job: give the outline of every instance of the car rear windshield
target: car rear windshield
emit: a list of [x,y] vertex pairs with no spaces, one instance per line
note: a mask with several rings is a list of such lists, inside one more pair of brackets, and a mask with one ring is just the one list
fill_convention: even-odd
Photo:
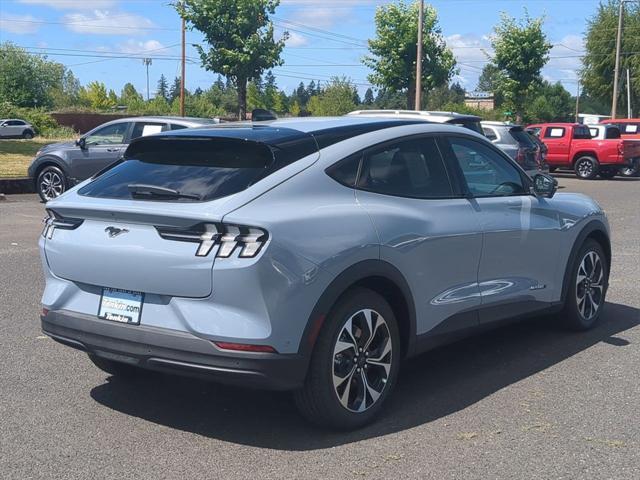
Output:
[[453,125],[460,126],[481,134],[484,135],[483,129],[480,121],[471,120],[457,119],[453,119],[446,122]]
[[273,150],[266,144],[234,138],[180,137],[158,137],[154,140],[131,145],[124,160],[108,169],[88,184],[79,190],[79,194],[94,197],[124,199],[173,201],[182,202],[209,201],[242,191],[279,168],[276,164]]
[[511,135],[520,145],[526,147],[524,148],[529,148],[536,147],[536,145],[529,135],[524,130],[522,127],[514,127],[509,130]]

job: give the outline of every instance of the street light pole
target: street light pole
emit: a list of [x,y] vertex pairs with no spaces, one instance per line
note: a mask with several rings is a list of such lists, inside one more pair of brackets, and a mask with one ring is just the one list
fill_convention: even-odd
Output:
[[147,101],[149,101],[150,97],[149,73],[149,67],[152,63],[152,59],[150,58],[143,58],[142,62],[146,67],[147,90]]
[[417,111],[421,110],[421,88],[422,66],[423,29],[424,5],[424,0],[421,0],[419,4],[419,11],[418,28],[416,72],[415,89],[415,110]]
[[620,59],[621,42],[623,21],[624,7],[625,0],[620,0],[618,24],[616,43],[615,68],[614,69],[613,95],[611,113],[611,118],[615,120],[617,112],[618,86]]
[[185,69],[186,71],[185,62],[185,20],[183,16],[182,20],[181,31],[182,50],[181,67],[181,74],[180,97],[180,116],[185,117]]
[[631,96],[630,72],[630,70],[628,67],[626,71],[627,73],[627,118],[632,118]]

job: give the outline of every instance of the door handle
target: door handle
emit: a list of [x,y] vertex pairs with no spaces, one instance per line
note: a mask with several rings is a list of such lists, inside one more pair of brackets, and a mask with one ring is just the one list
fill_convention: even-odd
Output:
[[107,148],[106,152],[116,152],[120,151],[120,148]]

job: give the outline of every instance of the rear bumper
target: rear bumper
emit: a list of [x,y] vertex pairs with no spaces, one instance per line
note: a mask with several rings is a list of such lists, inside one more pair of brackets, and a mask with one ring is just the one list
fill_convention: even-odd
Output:
[[93,316],[63,311],[49,311],[46,316],[41,316],[42,332],[63,344],[109,360],[130,364],[143,368],[181,375],[194,376],[233,385],[276,390],[293,390],[303,385],[308,362],[300,354],[238,353],[218,350],[210,341],[185,332],[140,325],[126,325],[99,319]]

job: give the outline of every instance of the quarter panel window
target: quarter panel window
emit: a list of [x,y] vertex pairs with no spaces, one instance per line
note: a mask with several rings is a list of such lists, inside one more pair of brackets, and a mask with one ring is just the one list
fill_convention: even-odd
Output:
[[329,167],[326,171],[328,175],[338,182],[346,186],[355,187],[360,161],[362,157],[362,153],[358,153],[342,160]]
[[424,138],[407,140],[392,143],[366,153],[364,157],[361,172],[359,176],[357,187],[361,189],[383,194],[403,197],[420,198],[446,198],[454,195],[447,171],[434,138]]
[[546,138],[560,138],[564,137],[565,132],[565,128],[561,127],[551,127],[546,129],[544,136]]
[[165,129],[165,124],[161,123],[141,122],[136,122],[134,125],[131,136],[131,140],[141,137],[161,132]]
[[449,142],[454,155],[460,167],[470,192],[475,196],[501,196],[526,194],[526,189],[522,177],[517,168],[499,154],[480,142],[470,139],[458,137],[449,137]]

